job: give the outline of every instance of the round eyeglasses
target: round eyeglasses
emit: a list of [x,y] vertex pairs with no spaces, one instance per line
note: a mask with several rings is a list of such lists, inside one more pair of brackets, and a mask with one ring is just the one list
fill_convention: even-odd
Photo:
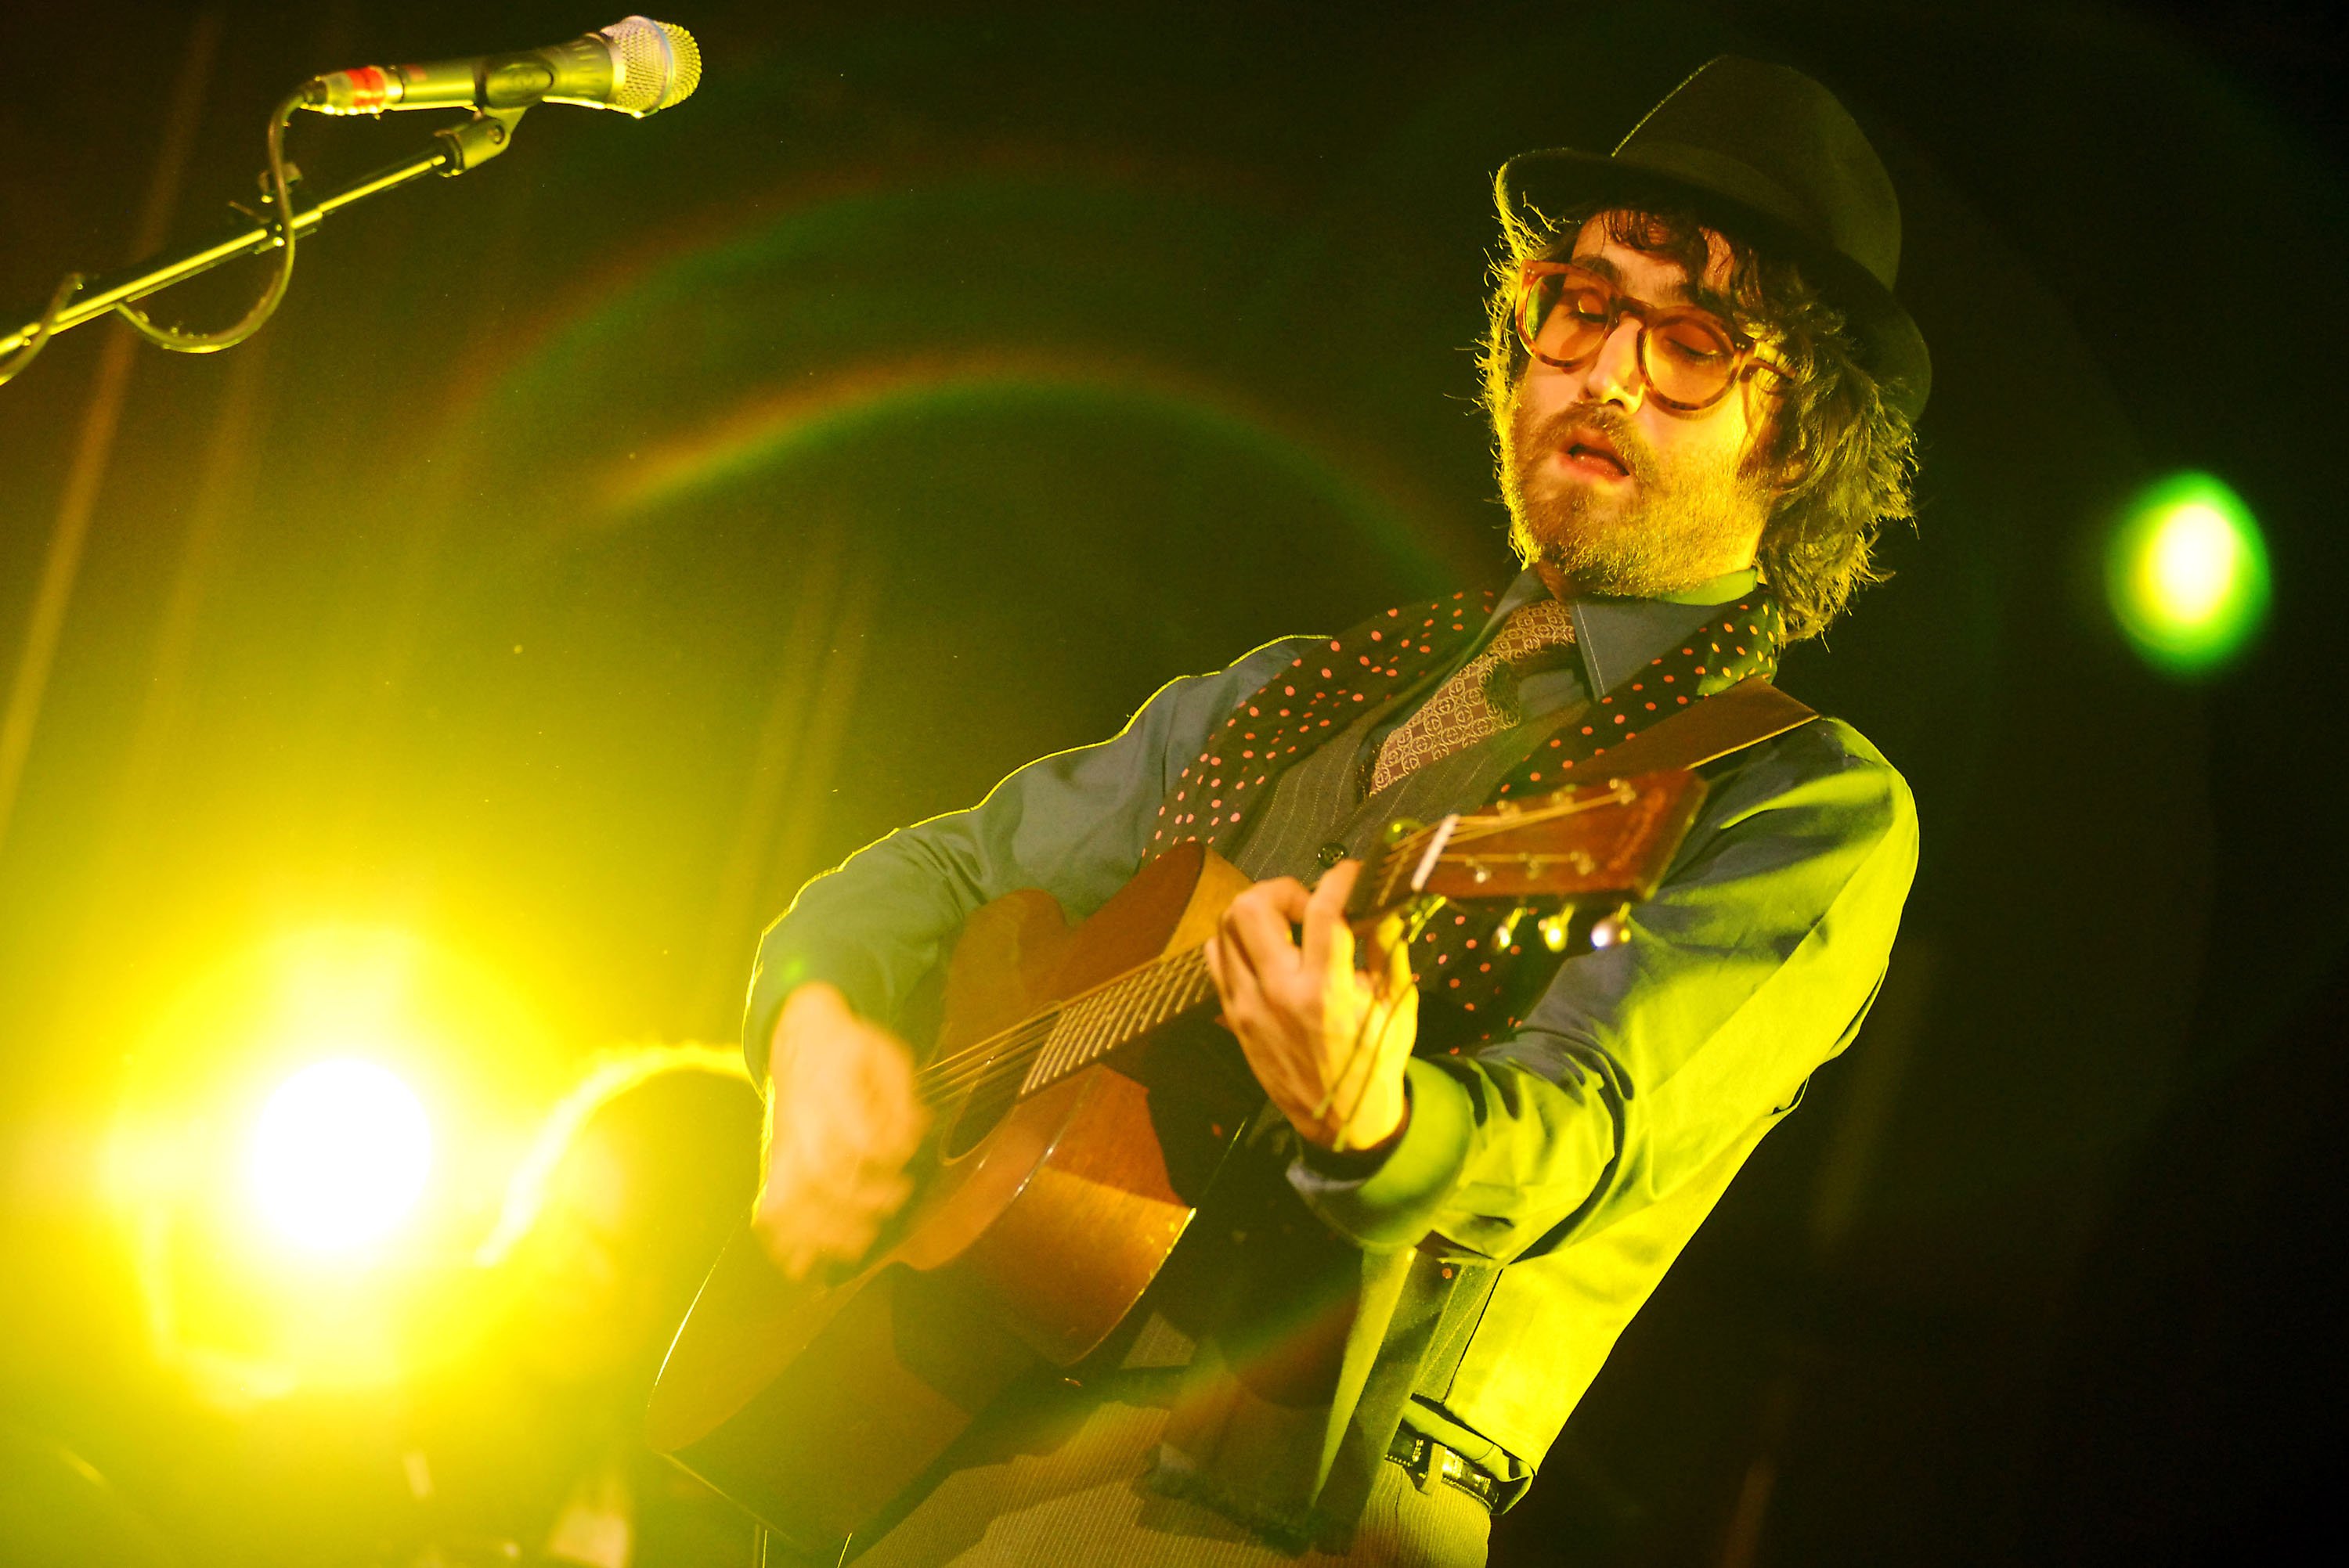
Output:
[[1627,315],[1639,320],[1638,360],[1651,397],[1673,410],[1691,413],[1709,407],[1758,371],[1776,369],[1755,359],[1756,343],[1711,312],[1692,305],[1655,305],[1629,297],[1600,274],[1569,262],[1530,262],[1521,269],[1513,313],[1517,335],[1530,355],[1550,365],[1573,371],[1588,365]]

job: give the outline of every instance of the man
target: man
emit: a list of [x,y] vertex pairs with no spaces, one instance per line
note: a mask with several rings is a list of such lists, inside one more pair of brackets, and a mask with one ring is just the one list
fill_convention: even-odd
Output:
[[1854,122],[1823,88],[1795,72],[1724,57],[1691,77],[1607,158],[1558,150],[1514,159],[1495,183],[1505,231],[1485,369],[1514,542],[1528,569],[1492,603],[1395,607],[1339,639],[1288,639],[1158,693],[1118,738],[1018,771],[977,808],[894,834],[810,885],[764,940],[747,1025],[753,1068],[773,1072],[772,1157],[754,1225],[787,1274],[858,1258],[909,1191],[905,1170],[924,1130],[908,1052],[888,1022],[974,907],[1019,887],[1041,886],[1081,916],[1174,842],[1203,838],[1258,882],[1233,903],[1206,954],[1224,1017],[1269,1102],[1170,1273],[1124,1333],[1083,1367],[1002,1400],[864,1553],[869,1563],[1480,1563],[1493,1511],[1516,1500],[1615,1338],[1761,1136],[1855,1031],[1882,973],[1915,863],[1915,812],[1899,776],[1847,726],[1819,719],[1713,764],[1707,805],[1659,894],[1634,913],[1629,941],[1540,971],[1461,916],[1405,946],[1390,926],[1360,956],[1339,913],[1381,825],[1552,789],[1607,748],[1775,664],[1777,645],[1821,632],[1861,582],[1881,522],[1907,516],[1911,420],[1927,389],[1924,344],[1892,295],[1899,220],[1889,180]]

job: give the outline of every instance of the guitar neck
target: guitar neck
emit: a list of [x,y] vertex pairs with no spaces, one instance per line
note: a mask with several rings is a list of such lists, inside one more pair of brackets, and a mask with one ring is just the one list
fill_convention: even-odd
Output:
[[1021,1095],[1030,1093],[1186,1015],[1204,1009],[1217,999],[1201,947],[1173,953],[1067,1001],[1050,1017],[1050,1026],[1021,1084]]
[[[978,1078],[1007,1076],[1025,1063],[1019,1092],[1023,1098],[1181,1018],[1208,1009],[1218,998],[1200,946],[1168,954],[1096,986],[925,1070],[925,1081],[949,1092],[968,1087]],[[1378,919],[1376,914],[1350,920],[1359,936],[1366,936]]]
[[[1664,873],[1704,796],[1703,781],[1684,769],[1556,790],[1549,796],[1406,828],[1368,856],[1346,913],[1358,937],[1366,936],[1384,913],[1454,900],[1506,904],[1507,925],[1540,904],[1563,913],[1578,898],[1633,902],[1646,897]],[[939,1102],[985,1083],[1018,1078],[1023,1098],[1216,999],[1201,947],[1163,956],[1048,1008],[923,1070],[924,1097]]]

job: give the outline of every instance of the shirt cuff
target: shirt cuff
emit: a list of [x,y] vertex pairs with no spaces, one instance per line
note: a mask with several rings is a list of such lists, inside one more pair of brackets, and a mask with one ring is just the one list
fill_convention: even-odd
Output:
[[1413,1246],[1433,1228],[1438,1214],[1458,1184],[1467,1162],[1474,1127],[1474,1106],[1467,1088],[1432,1059],[1414,1058],[1406,1065],[1406,1087],[1412,1110],[1400,1140],[1365,1174],[1331,1173],[1327,1158],[1312,1162],[1301,1156],[1291,1163],[1288,1179],[1310,1208],[1336,1230],[1370,1248]]
[[1343,1150],[1326,1149],[1309,1140],[1300,1140],[1300,1157],[1312,1171],[1334,1181],[1359,1182],[1378,1172],[1408,1133],[1412,1114],[1410,1085],[1406,1075],[1402,1113],[1394,1130],[1378,1143],[1362,1149]]

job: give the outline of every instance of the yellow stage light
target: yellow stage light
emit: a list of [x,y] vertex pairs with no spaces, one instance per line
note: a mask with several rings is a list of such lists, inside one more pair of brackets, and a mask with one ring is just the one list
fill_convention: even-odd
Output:
[[2134,645],[2150,662],[2178,673],[2192,674],[2220,667],[2250,641],[2265,615],[2269,589],[2268,564],[2261,533],[2247,508],[2223,482],[2207,474],[2184,472],[2150,487],[2137,501],[2114,539],[2107,566],[2107,590],[2115,615]]
[[407,1085],[383,1066],[345,1057],[316,1063],[289,1077],[270,1097],[255,1126],[250,1168],[254,1193],[267,1218],[281,1234],[310,1251],[347,1253],[384,1236],[411,1212],[423,1190],[431,1161],[431,1132],[423,1107]]

